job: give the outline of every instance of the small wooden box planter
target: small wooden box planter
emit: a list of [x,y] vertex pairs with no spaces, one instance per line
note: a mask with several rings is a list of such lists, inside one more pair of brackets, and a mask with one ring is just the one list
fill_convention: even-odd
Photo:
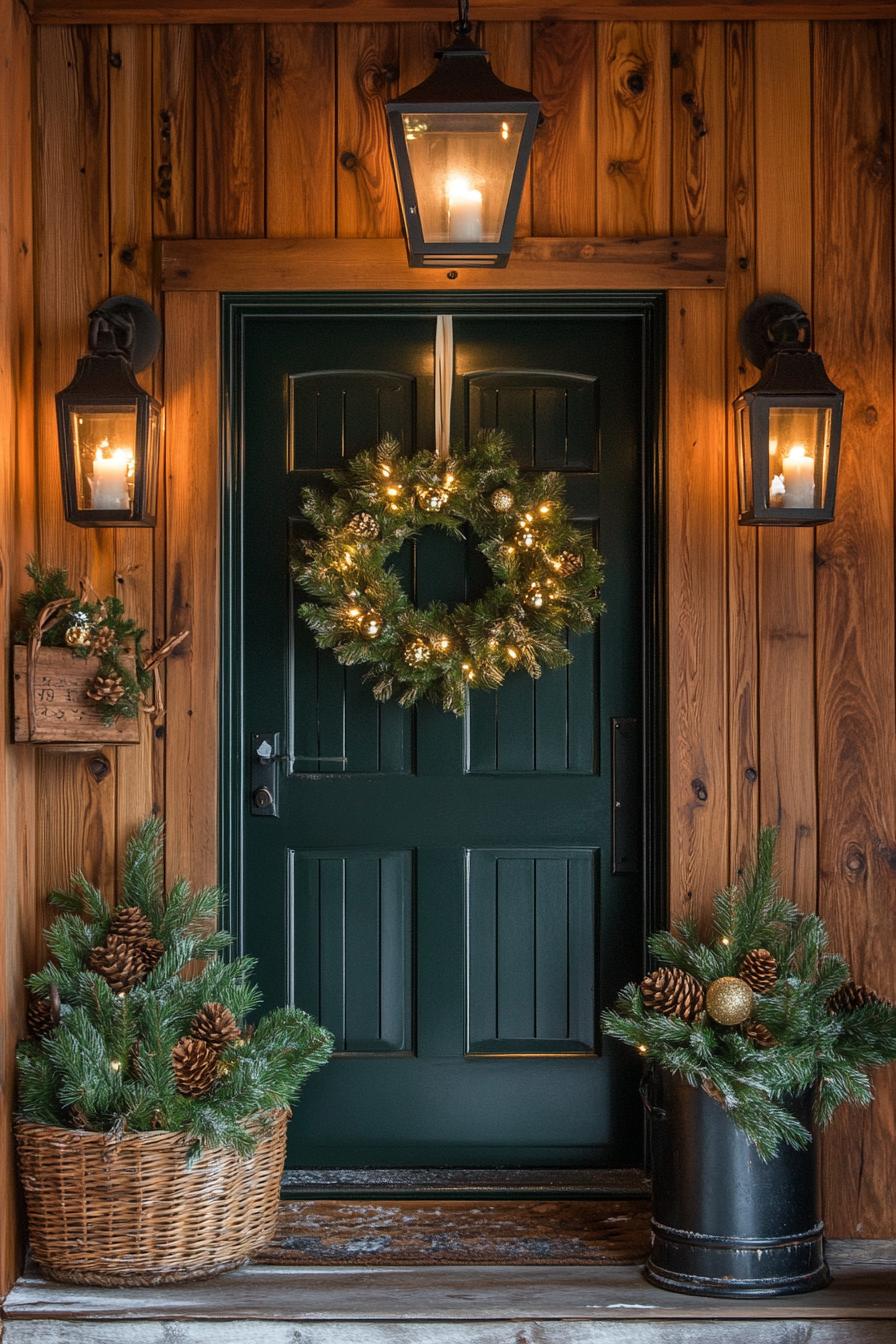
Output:
[[[79,657],[66,648],[41,646],[36,650],[33,683],[33,704],[29,695],[28,645],[15,645],[13,654],[13,741],[57,747],[61,750],[75,750],[103,745],[117,745],[139,742],[140,720],[118,716],[111,724],[103,723],[103,706],[90,702],[85,693],[86,684],[99,672],[100,660],[96,657]],[[135,674],[134,655],[123,655],[120,661],[130,674]]]

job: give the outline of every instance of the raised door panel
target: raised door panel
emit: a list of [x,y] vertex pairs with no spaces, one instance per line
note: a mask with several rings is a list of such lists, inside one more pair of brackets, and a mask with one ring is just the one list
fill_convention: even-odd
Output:
[[412,959],[413,897],[411,852],[359,851],[345,854],[288,850],[287,858],[288,1002],[296,1003],[323,1023],[335,1036],[335,1054],[401,1054],[413,1050]]
[[562,851],[542,850],[476,850],[467,855],[466,910],[467,1054],[478,1056],[543,1056],[594,1055],[596,1039],[595,986],[597,903],[595,850]]
[[[293,773],[391,774],[408,772],[412,764],[412,723],[396,703],[381,705],[373,699],[361,669],[340,667],[330,653],[318,649],[305,623],[294,614],[304,595],[293,588],[289,596],[291,637],[287,651],[290,663],[286,675],[291,766]],[[418,378],[397,370],[353,368],[295,373],[288,378],[289,434],[289,464],[300,482],[319,485],[319,474],[370,448],[389,434],[407,451],[413,452],[417,444]],[[299,519],[291,519],[291,543],[294,547],[307,529]],[[409,572],[410,556],[404,556],[401,564]]]
[[[594,773],[599,767],[599,731],[594,712],[599,700],[598,632],[567,636],[574,662],[567,668],[545,670],[537,681],[521,676],[510,677],[498,693],[472,693],[465,734],[465,768],[468,773]],[[499,429],[506,433],[521,466],[529,471],[564,473],[572,512],[597,541],[599,502],[599,385],[597,377],[562,370],[500,369],[466,372],[463,376],[463,404],[468,438],[485,429]]]

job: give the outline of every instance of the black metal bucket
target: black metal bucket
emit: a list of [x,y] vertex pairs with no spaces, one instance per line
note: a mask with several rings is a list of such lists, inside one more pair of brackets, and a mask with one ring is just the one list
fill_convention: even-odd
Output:
[[[707,1093],[662,1070],[653,1070],[645,1081],[644,1095],[651,1117],[653,1184],[652,1248],[644,1270],[651,1283],[678,1292],[725,1297],[768,1297],[809,1292],[827,1285],[831,1276],[824,1258],[823,1226],[818,1216],[814,1144],[801,1151],[784,1146],[777,1157],[765,1163],[722,1106]],[[806,1094],[792,1103],[793,1113],[808,1126],[811,1122],[811,1094]]]

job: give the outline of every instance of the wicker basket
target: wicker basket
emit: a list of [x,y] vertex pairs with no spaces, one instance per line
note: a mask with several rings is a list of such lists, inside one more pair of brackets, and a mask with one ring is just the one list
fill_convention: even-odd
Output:
[[73,1130],[20,1121],[16,1125],[19,1171],[25,1194],[32,1253],[46,1277],[64,1282],[110,1286],[148,1285],[204,1278],[238,1267],[272,1238],[277,1215],[285,1151],[287,1110],[276,1112],[268,1122],[249,1122],[264,1130],[253,1155],[244,1160],[228,1149],[207,1150],[190,1171],[185,1162],[189,1141],[184,1135],[168,1132],[133,1133],[117,1139],[108,1134]]

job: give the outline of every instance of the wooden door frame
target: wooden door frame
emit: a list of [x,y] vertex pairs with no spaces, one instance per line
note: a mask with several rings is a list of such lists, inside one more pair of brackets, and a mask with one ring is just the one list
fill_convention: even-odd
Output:
[[[465,272],[457,283],[447,273],[409,270],[396,240],[326,240],[283,244],[282,240],[166,242],[161,249],[164,284],[167,529],[166,557],[170,633],[189,626],[192,632],[188,647],[171,660],[168,673],[167,774],[174,805],[168,808],[168,871],[189,872],[195,882],[219,882],[221,806],[236,782],[219,770],[221,737],[222,502],[233,457],[229,434],[231,411],[223,378],[221,307],[223,293],[284,292],[379,291],[388,285],[397,293],[483,291],[522,295],[555,290],[583,295],[622,289],[656,294],[672,289],[693,291],[669,317],[667,363],[680,375],[687,373],[682,353],[686,333],[693,337],[695,360],[704,360],[715,336],[723,329],[724,240],[711,240],[720,270],[698,277],[694,270],[669,272],[669,258],[646,246],[622,264],[616,255],[607,263],[579,240],[587,255],[510,266],[507,271]],[[681,641],[680,621],[688,616],[687,594],[678,593],[667,603],[665,589],[657,585],[649,615],[659,656],[653,704],[644,705],[664,724],[665,761],[655,763],[656,818],[663,817],[667,844],[655,848],[660,867],[647,888],[654,894],[646,916],[654,926],[664,918],[666,854],[671,843],[686,850],[694,843],[694,820],[668,802],[677,753],[668,728],[679,730],[689,691],[676,691],[675,641]],[[659,379],[661,412],[657,426],[656,525],[649,538],[657,566],[671,584],[666,543],[667,519],[687,533],[694,525],[682,520],[691,472],[686,460],[676,475],[677,502],[671,499],[664,444],[671,413],[688,415],[708,380],[696,363],[672,396]],[[377,249],[381,266],[370,264]]]

